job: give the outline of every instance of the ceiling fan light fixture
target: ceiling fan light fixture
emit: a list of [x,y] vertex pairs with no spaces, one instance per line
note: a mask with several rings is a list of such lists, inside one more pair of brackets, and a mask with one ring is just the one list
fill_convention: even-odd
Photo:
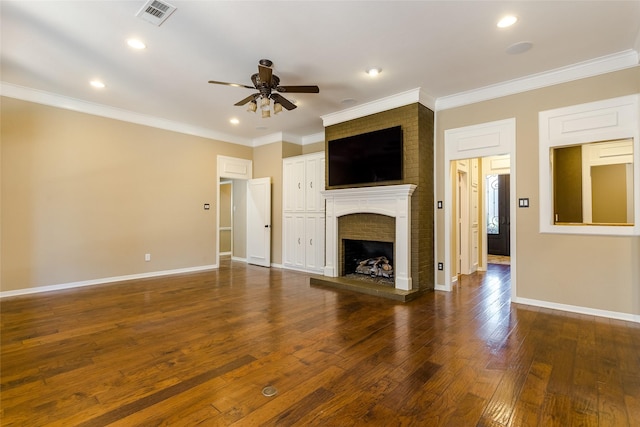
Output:
[[[251,74],[252,86],[213,80],[209,80],[208,83],[258,90],[256,92],[235,103],[234,106],[247,106],[247,112],[257,112],[259,106],[263,118],[270,118],[273,109],[273,114],[279,114],[285,109],[289,111],[296,108],[298,102],[294,99],[273,92],[279,92],[287,94],[292,93],[319,93],[319,88],[315,85],[300,85],[288,86],[280,85],[280,79],[277,75],[273,74],[272,63],[270,60],[263,59],[259,61],[258,73]],[[273,99],[273,108],[271,108],[271,102]]]

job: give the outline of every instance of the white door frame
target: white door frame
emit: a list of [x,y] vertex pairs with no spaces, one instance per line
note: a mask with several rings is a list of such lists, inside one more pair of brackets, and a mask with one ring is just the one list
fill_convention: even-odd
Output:
[[510,154],[511,166],[510,209],[513,213],[511,221],[511,266],[510,270],[511,280],[511,298],[515,300],[516,292],[516,216],[516,160],[516,118],[514,118],[453,129],[445,130],[444,141],[444,181],[445,181],[443,213],[444,221],[444,269],[445,281],[443,286],[439,286],[438,290],[452,291],[452,272],[451,246],[452,212],[452,160],[458,160],[506,154]]
[[[233,248],[234,232],[233,228],[234,222],[234,215],[233,184],[233,180],[225,179],[221,179],[218,187],[218,191],[220,194],[221,187],[225,185],[229,185],[231,190],[230,195],[230,222],[231,220],[230,227],[230,255],[233,256]],[[222,205],[218,204],[218,218],[220,218],[220,214],[221,206]],[[218,240],[218,253],[221,254],[220,246],[220,242]],[[220,226],[218,230],[222,231],[221,228]]]
[[220,194],[219,190],[220,186],[221,178],[247,180],[252,179],[252,161],[246,159],[236,158],[219,155],[217,157],[216,180],[216,205],[215,209],[216,215],[215,234],[216,238],[215,245],[215,261],[214,268],[219,268],[220,262],[220,252],[219,254],[220,238],[219,232],[220,224],[220,217],[219,213],[220,205]]
[[457,204],[456,202],[457,210],[456,219],[459,223],[457,241],[458,239],[458,254],[459,258],[457,262],[457,271],[461,274],[469,274],[470,266],[470,232],[469,209],[469,174],[467,170],[458,167],[456,175],[457,181]]

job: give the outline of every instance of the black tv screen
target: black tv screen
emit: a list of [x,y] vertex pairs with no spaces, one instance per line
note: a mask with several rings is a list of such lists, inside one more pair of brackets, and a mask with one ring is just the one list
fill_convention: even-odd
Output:
[[403,180],[403,138],[401,126],[379,130],[367,133],[329,141],[328,146],[328,186],[341,186]]

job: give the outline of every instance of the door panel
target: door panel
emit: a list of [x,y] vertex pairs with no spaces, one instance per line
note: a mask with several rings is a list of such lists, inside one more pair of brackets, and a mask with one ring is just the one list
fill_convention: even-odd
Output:
[[[497,175],[497,179],[491,183],[488,182],[487,191],[494,191],[493,199],[491,196],[487,197],[489,204],[493,205],[493,211],[490,206],[489,212],[493,212],[493,218],[488,219],[488,227],[487,240],[488,254],[497,255],[510,256],[510,182],[508,173],[503,175]],[[490,176],[486,177],[489,181]]]
[[251,264],[270,267],[271,225],[271,179],[268,177],[249,180],[247,182],[247,262]]

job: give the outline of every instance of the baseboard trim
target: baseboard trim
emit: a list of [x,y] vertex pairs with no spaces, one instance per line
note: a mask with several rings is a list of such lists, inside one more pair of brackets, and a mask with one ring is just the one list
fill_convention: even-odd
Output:
[[280,268],[288,270],[300,272],[310,274],[328,277],[333,277],[324,273],[324,269],[323,269],[319,271],[309,270],[302,268],[298,268],[282,264],[281,266],[280,264]]
[[445,285],[437,284],[434,285],[434,290],[441,291],[450,291]]
[[248,259],[239,257],[232,256],[231,259],[233,261],[237,261],[246,263]]
[[640,315],[636,315],[628,313],[617,312],[586,307],[570,305],[551,302],[525,298],[512,298],[512,302],[522,304],[545,308],[558,310],[581,314],[590,315],[638,323],[640,323]]
[[129,275],[112,277],[82,281],[60,284],[21,289],[8,291],[0,291],[0,298],[46,292],[89,286],[133,280],[180,274],[196,272],[217,269],[218,265],[209,265],[171,270],[167,270]]

